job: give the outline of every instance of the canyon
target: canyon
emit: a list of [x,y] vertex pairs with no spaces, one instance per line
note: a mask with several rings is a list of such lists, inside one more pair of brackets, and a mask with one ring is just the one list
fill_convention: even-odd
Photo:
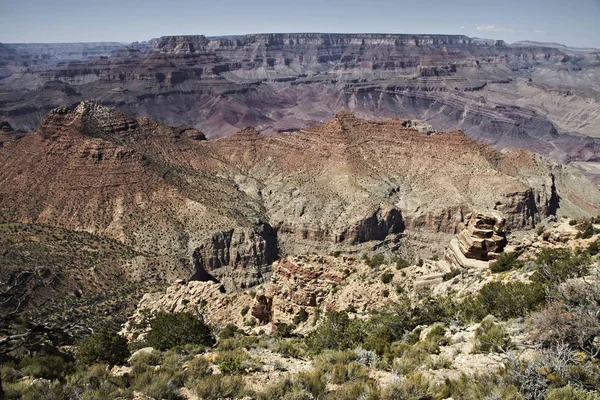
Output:
[[533,228],[545,220],[563,216],[586,217],[600,214],[600,191],[577,168],[565,166],[523,150],[496,151],[458,131],[430,134],[415,129],[413,120],[366,121],[347,111],[338,112],[332,121],[295,132],[265,135],[250,127],[224,138],[207,140],[203,133],[189,126],[170,127],[146,118],[133,118],[97,103],[81,102],[75,109],[56,107],[42,122],[39,130],[0,147],[0,219],[7,221],[57,227],[111,238],[148,257],[160,258],[164,263],[154,272],[173,277],[173,269],[179,268],[179,277],[220,282],[230,292],[254,286],[268,279],[272,262],[286,255],[345,253],[350,254],[403,253],[414,259],[442,252],[448,237],[460,232],[474,210],[493,210],[503,215],[502,229],[517,230]]
[[[250,125],[264,134],[290,132],[328,121],[340,110],[346,109],[365,119],[399,118],[423,120],[439,131],[462,130],[470,137],[488,144],[499,150],[506,147],[527,149],[563,162],[598,162],[600,54],[597,50],[528,42],[511,44],[456,35],[345,34],[307,34],[261,34],[225,37],[185,36],[166,36],[140,43],[42,44],[0,44],[0,118],[17,130],[35,131],[44,116],[57,106],[74,106],[84,100],[96,101],[130,115],[155,119],[169,125],[189,125],[205,133],[208,138],[226,137]],[[587,170],[590,176],[598,176],[593,170]]]

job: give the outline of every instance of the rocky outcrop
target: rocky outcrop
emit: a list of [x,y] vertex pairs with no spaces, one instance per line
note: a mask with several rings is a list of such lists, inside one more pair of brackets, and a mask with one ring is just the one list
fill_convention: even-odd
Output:
[[[182,126],[172,128],[145,118],[131,118],[105,107],[86,102],[73,109],[59,107],[48,115],[39,131],[5,144],[0,153],[0,217],[6,220],[32,222],[107,235],[143,252],[187,261],[191,278],[221,283],[229,293],[268,281],[270,264],[282,255],[346,253],[394,252],[408,242],[419,254],[442,243],[439,239],[458,232],[472,210],[496,209],[504,214],[508,229],[532,228],[549,215],[560,216],[563,210],[583,216],[599,213],[600,194],[595,186],[573,168],[563,167],[523,151],[499,152],[472,140],[461,131],[427,134],[412,128],[406,120],[366,121],[349,112],[339,113],[335,120],[300,131],[271,136],[250,128],[229,137],[216,140],[198,140],[201,133]],[[478,254],[477,241],[469,242],[464,237],[465,251],[484,257],[496,252],[486,236],[484,254]]]
[[[469,136],[501,149],[507,147],[525,148],[560,160],[598,161],[600,150],[595,129],[600,121],[600,112],[595,93],[599,90],[600,62],[590,54],[581,57],[564,47],[534,43],[507,45],[500,41],[475,39],[460,35],[342,34],[290,33],[219,37],[191,36],[165,36],[145,43],[111,44],[1,45],[0,50],[0,76],[9,75],[0,86],[0,118],[7,120],[17,129],[35,130],[44,115],[57,106],[77,104],[83,100],[95,100],[129,114],[157,119],[171,125],[189,125],[204,132],[211,138],[230,136],[246,126],[255,126],[261,132],[270,133],[295,131],[329,120],[341,109],[350,109],[363,117],[378,119],[396,117],[424,119],[438,131],[461,129]],[[565,75],[578,77],[568,80],[569,87],[565,89]],[[586,74],[577,73],[585,68]]]
[[486,267],[488,261],[496,259],[503,251],[507,243],[505,228],[505,219],[501,213],[495,210],[488,210],[484,211],[475,211],[466,217],[466,221],[465,225],[456,238],[452,240],[445,254],[445,261],[449,262],[452,266],[461,268],[480,267]]
[[264,281],[270,270],[270,265],[278,256],[276,232],[268,225],[264,223],[262,230],[240,229],[233,229],[229,231],[215,232],[212,237],[195,249],[193,255],[193,260],[197,276],[206,279],[215,279],[223,284],[228,291],[234,291],[236,287],[243,288],[254,286]]

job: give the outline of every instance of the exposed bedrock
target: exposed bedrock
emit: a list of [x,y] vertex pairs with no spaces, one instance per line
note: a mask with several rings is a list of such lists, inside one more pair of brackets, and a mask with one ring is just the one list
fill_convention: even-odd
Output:
[[423,119],[439,131],[462,129],[467,135],[500,149],[504,147],[525,148],[560,160],[600,161],[597,126],[600,109],[596,100],[600,89],[600,62],[595,54],[558,46],[527,43],[507,45],[501,41],[484,41],[460,35],[339,34],[292,34],[265,34],[212,38],[201,36],[167,36],[127,46],[109,43],[73,44],[71,53],[68,44],[46,45],[0,45],[0,61],[6,60],[9,76],[0,81],[0,118],[8,121],[16,129],[35,130],[46,113],[56,106],[72,106],[83,100],[93,100],[139,117],[150,117],[171,125],[188,125],[203,131],[210,138],[228,136],[249,125],[264,133],[290,132],[329,120],[341,109],[347,108],[366,118],[400,118]]
[[342,111],[332,121],[299,131],[270,136],[249,128],[219,140],[203,140],[200,132],[185,126],[173,128],[145,118],[131,118],[103,106],[84,102],[74,109],[58,108],[48,115],[39,131],[0,147],[0,217],[4,220],[44,224],[109,236],[145,253],[177,260],[186,260],[196,279],[220,281],[229,292],[258,284],[268,278],[270,265],[282,255],[337,252],[359,254],[375,251],[395,251],[403,239],[414,240],[418,251],[450,233],[456,235],[472,210],[494,209],[504,214],[507,229],[532,228],[549,215],[566,215],[579,218],[600,213],[600,194],[596,186],[573,167],[564,166],[522,150],[497,151],[471,139],[461,131],[424,133],[407,120],[368,121]]
[[193,251],[193,259],[197,278],[203,280],[215,279],[223,284],[228,291],[233,291],[236,287],[241,288],[254,286],[264,281],[266,275],[270,270],[270,265],[278,256],[278,244],[275,230],[269,224],[262,224],[256,229],[234,229],[227,231],[217,232]]

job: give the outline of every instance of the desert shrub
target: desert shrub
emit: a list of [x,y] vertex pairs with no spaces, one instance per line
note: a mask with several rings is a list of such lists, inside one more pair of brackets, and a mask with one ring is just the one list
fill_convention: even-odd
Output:
[[199,384],[200,380],[207,376],[212,375],[212,369],[207,359],[202,356],[198,356],[200,357],[195,357],[187,363],[187,368],[184,373],[184,381],[186,387],[193,387]]
[[598,392],[594,392],[581,389],[577,389],[569,385],[564,387],[551,389],[547,392],[546,396],[546,400],[600,400],[600,395]]
[[[260,392],[257,396],[258,400],[278,400],[282,399],[289,400],[304,400],[323,399],[325,383],[323,375],[318,370],[313,373],[300,373],[294,377],[286,376],[274,383],[266,387],[264,391]],[[320,393],[316,396],[312,393]]]
[[41,378],[51,380],[60,379],[64,378],[66,374],[72,371],[73,367],[72,363],[65,361],[65,359],[59,356],[47,355],[43,356],[25,357],[20,361],[19,366],[23,375],[27,376],[31,376],[35,378]]
[[226,339],[220,341],[218,347],[217,347],[219,351],[225,351],[238,349],[242,348],[249,349],[253,347],[256,347],[259,341],[259,338],[255,336],[238,336],[238,337]]
[[303,348],[303,342],[298,339],[289,339],[285,340],[279,340],[275,347],[275,351],[282,355],[286,357],[298,357],[305,352],[305,348]]
[[429,398],[431,397],[430,390],[430,385],[429,381],[419,374],[415,374],[406,377],[397,383],[393,383],[385,388],[382,393],[381,400],[394,400],[399,399],[416,400]]
[[354,351],[356,355],[356,362],[363,365],[371,367],[375,366],[379,360],[379,357],[375,351],[370,350],[366,350],[361,347],[357,347]]
[[181,376],[174,376],[170,373],[157,373],[153,371],[147,371],[135,375],[132,384],[132,388],[148,396],[156,399],[171,400],[183,400],[183,397],[179,393],[179,389],[183,384]]
[[128,377],[112,376],[107,365],[99,364],[81,367],[76,372],[66,377],[66,383],[63,387],[65,398],[71,399],[92,400],[96,400],[105,399],[110,400],[119,397],[127,397],[130,393]]
[[81,341],[77,349],[77,359],[81,362],[88,365],[99,363],[105,363],[111,365],[121,365],[126,361],[129,356],[129,352],[127,339],[115,332],[107,330],[103,330],[89,336]]
[[523,267],[524,263],[523,261],[519,261],[518,258],[521,254],[520,252],[513,252],[511,253],[502,253],[497,260],[490,263],[490,270],[494,273],[498,273],[521,268]]
[[328,393],[326,399],[329,400],[354,400],[358,399],[371,400],[379,400],[380,396],[380,391],[376,381],[370,381],[368,382],[351,382],[344,385],[334,391]]
[[133,368],[134,373],[141,373],[147,371],[160,364],[162,356],[160,352],[156,350],[152,350],[151,352],[138,352],[130,359],[130,363]]
[[556,287],[551,294],[551,301],[545,308],[531,315],[528,321],[530,333],[537,342],[547,346],[557,343],[568,343],[572,348],[583,350],[594,356],[600,353],[600,345],[597,340],[600,335],[600,321],[597,316],[600,308],[600,281],[598,275],[589,281],[576,280],[568,281]]
[[22,397],[23,400],[63,400],[65,396],[62,385],[57,381],[38,380],[33,382],[25,388]]
[[339,364],[346,365],[355,360],[357,355],[351,351],[343,351],[325,350],[314,357],[313,364],[315,368],[322,371],[326,373],[331,373],[335,365]]
[[447,331],[446,327],[442,324],[437,323],[433,326],[426,336],[426,341],[435,343],[439,345],[446,345],[449,343],[449,339],[445,337]]
[[392,370],[396,373],[402,375],[406,375],[418,370],[428,368],[431,363],[431,353],[423,346],[416,345],[414,346],[408,346],[403,349],[400,357],[395,359],[392,364]]
[[410,265],[409,261],[406,260],[402,258],[396,258],[395,261],[396,269],[399,270],[409,267]]
[[249,357],[245,351],[239,350],[234,350],[230,351],[226,351],[218,353],[217,363],[222,374],[236,374],[245,373],[244,363]]
[[196,395],[204,400],[219,400],[227,398],[241,398],[247,391],[243,379],[237,376],[231,376],[216,374],[207,376],[201,380],[195,388]]
[[591,243],[590,243],[587,249],[587,251],[591,256],[598,255],[596,254],[600,253],[600,239],[598,239]]
[[500,374],[490,375],[467,375],[463,373],[458,380],[446,379],[437,391],[436,398],[444,399],[449,398],[456,400],[487,399],[518,400],[524,400],[524,396],[519,392],[518,388],[505,382]]
[[324,319],[311,334],[307,336],[306,341],[309,350],[317,353],[325,349],[344,350],[355,346],[361,343],[364,336],[362,329],[362,322],[358,320],[350,320],[346,312],[328,311]]
[[393,274],[389,272],[386,272],[381,275],[381,279],[382,283],[387,284],[388,284],[391,282],[392,282],[394,276]]
[[334,384],[341,384],[345,383],[348,379],[348,373],[346,365],[345,365],[341,363],[336,363],[338,364],[333,365],[331,371],[331,382]]
[[535,259],[536,271],[532,278],[533,281],[541,284],[548,285],[558,284],[565,281],[570,278],[579,277],[584,276],[588,271],[590,262],[589,253],[577,250],[574,252],[565,248],[557,249],[543,248]]
[[301,308],[298,313],[294,316],[293,323],[296,325],[298,325],[306,321],[307,321],[309,316],[307,311],[303,308]]
[[291,324],[283,323],[279,323],[276,327],[275,334],[277,337],[284,338],[288,338],[292,336],[293,336],[293,332],[296,328],[296,326]]
[[592,222],[588,220],[585,220],[578,228],[579,231],[575,238],[581,239],[580,238],[586,239],[591,238],[594,234],[598,233],[597,232]]
[[239,349],[237,350],[219,352],[217,356],[217,363],[222,374],[243,374],[251,370],[258,370],[262,366],[258,362],[250,357],[245,351]]
[[366,380],[369,376],[369,368],[366,366],[354,361],[347,365],[347,379],[350,381]]
[[411,333],[418,325],[429,325],[438,321],[449,322],[455,313],[455,306],[453,301],[449,297],[442,298],[424,297],[416,307],[411,306],[411,301],[405,296],[400,296],[398,301],[386,309],[372,315],[362,326],[362,334],[363,340],[361,346],[366,349],[375,351],[380,356],[384,354],[391,343],[403,339],[405,335]]
[[207,346],[212,346],[216,342],[210,329],[199,316],[189,313],[177,313],[173,314],[169,313],[159,312],[154,320],[150,322],[151,329],[146,338],[148,345],[161,350],[166,350],[178,346],[182,346],[188,344],[197,344]]
[[16,382],[23,376],[17,365],[13,362],[2,364],[0,366],[0,372],[1,382],[6,383],[12,383]]
[[278,400],[283,399],[289,396],[285,396],[294,390],[294,384],[291,378],[286,376],[278,381],[267,386],[263,391],[258,393],[257,396],[258,400]]
[[322,371],[318,370],[307,372],[301,372],[297,374],[295,383],[299,389],[301,389],[311,394],[315,399],[322,398],[324,395],[326,386],[326,382],[325,377]]
[[241,313],[241,316],[245,316],[249,311],[251,306],[247,305],[243,307],[240,313]]
[[509,335],[504,324],[500,323],[492,316],[487,316],[481,321],[480,325],[475,332],[475,338],[478,342],[474,351],[485,353],[505,351],[515,347]]
[[545,290],[542,285],[535,283],[530,284],[521,282],[490,282],[484,286],[476,296],[465,299],[459,307],[463,320],[481,320],[486,316],[491,314],[502,319],[506,319],[523,316],[529,312],[538,309],[545,301]]
[[224,339],[229,339],[234,337],[237,333],[244,334],[243,330],[240,330],[236,325],[232,323],[228,323],[219,333],[219,339],[223,340]]
[[514,383],[527,399],[543,398],[550,389],[571,386],[578,389],[597,390],[600,367],[594,362],[587,360],[579,360],[572,349],[566,344],[557,344],[549,348],[541,349],[534,358],[523,360],[513,355],[505,358],[505,367],[506,375],[510,382]]
[[578,223],[579,222],[575,219],[573,219],[569,221],[569,225],[572,226],[576,226]]
[[363,259],[368,266],[372,268],[377,268],[385,263],[385,259],[383,254],[377,254],[370,257],[365,254],[363,257]]

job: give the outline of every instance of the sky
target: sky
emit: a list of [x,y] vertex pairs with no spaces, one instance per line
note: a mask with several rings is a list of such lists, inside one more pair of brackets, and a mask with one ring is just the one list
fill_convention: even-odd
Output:
[[560,43],[572,46],[600,48],[600,0],[495,0],[491,1],[451,0],[392,1],[386,0],[218,0],[207,1],[197,0],[93,0],[0,0],[0,42],[8,43],[53,42],[93,42],[108,41],[125,42],[144,41],[164,35],[201,34],[211,36],[258,33],[308,32],[365,33],[462,34],[473,37],[500,39],[510,42],[525,40]]

